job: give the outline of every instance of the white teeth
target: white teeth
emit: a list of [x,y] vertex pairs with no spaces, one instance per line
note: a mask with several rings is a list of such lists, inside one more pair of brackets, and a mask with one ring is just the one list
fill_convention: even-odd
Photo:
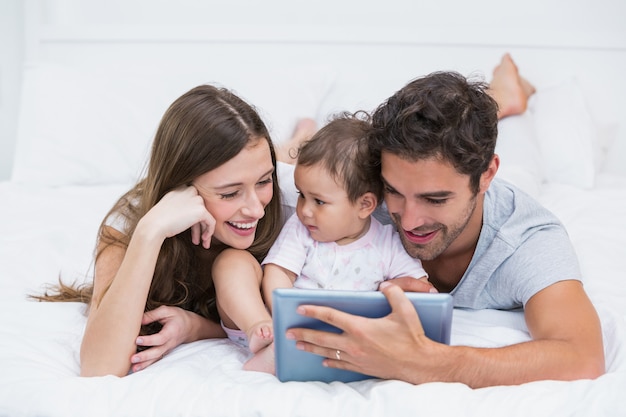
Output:
[[237,228],[242,229],[248,229],[252,228],[256,226],[258,222],[258,220],[250,223],[228,222],[230,224]]

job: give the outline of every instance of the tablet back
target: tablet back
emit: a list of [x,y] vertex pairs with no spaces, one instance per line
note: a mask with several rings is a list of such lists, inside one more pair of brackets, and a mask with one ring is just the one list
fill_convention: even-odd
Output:
[[[322,365],[323,357],[296,349],[295,341],[285,339],[285,330],[295,327],[303,327],[329,331],[339,333],[338,329],[320,321],[299,315],[295,309],[303,304],[329,306],[348,313],[373,318],[381,317],[390,314],[391,309],[384,295],[377,291],[352,291],[285,289],[278,289],[273,292],[273,318],[277,377],[282,381],[321,381],[326,382],[337,381],[348,382],[371,378],[367,375],[339,369],[327,368]],[[453,305],[452,296],[448,294],[407,293],[407,296],[413,303],[421,320],[426,336],[438,342],[449,344],[450,340]]]

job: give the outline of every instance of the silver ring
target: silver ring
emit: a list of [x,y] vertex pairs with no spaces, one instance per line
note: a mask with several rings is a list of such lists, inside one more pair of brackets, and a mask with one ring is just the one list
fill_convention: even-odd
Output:
[[340,350],[336,350],[335,355],[337,360],[341,360],[341,352]]

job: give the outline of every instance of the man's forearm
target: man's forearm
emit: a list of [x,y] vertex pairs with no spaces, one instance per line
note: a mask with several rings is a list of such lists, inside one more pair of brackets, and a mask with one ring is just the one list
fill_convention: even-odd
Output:
[[414,368],[402,378],[414,383],[423,383],[425,375],[430,375],[433,381],[461,382],[473,388],[501,385],[516,385],[538,380],[563,380],[592,379],[604,374],[604,358],[602,353],[592,356],[579,354],[569,342],[553,340],[536,340],[499,348],[479,348],[463,346],[450,346],[445,358],[438,362],[433,359],[431,369],[426,372],[422,369]]

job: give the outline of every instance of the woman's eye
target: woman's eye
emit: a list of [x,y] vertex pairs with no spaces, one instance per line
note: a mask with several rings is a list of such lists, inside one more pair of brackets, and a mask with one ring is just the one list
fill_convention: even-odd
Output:
[[271,177],[265,180],[260,181],[258,184],[262,186],[265,185],[270,184],[274,181],[273,180]]
[[233,193],[222,194],[219,196],[223,199],[231,199],[237,196],[238,192],[231,192]]

